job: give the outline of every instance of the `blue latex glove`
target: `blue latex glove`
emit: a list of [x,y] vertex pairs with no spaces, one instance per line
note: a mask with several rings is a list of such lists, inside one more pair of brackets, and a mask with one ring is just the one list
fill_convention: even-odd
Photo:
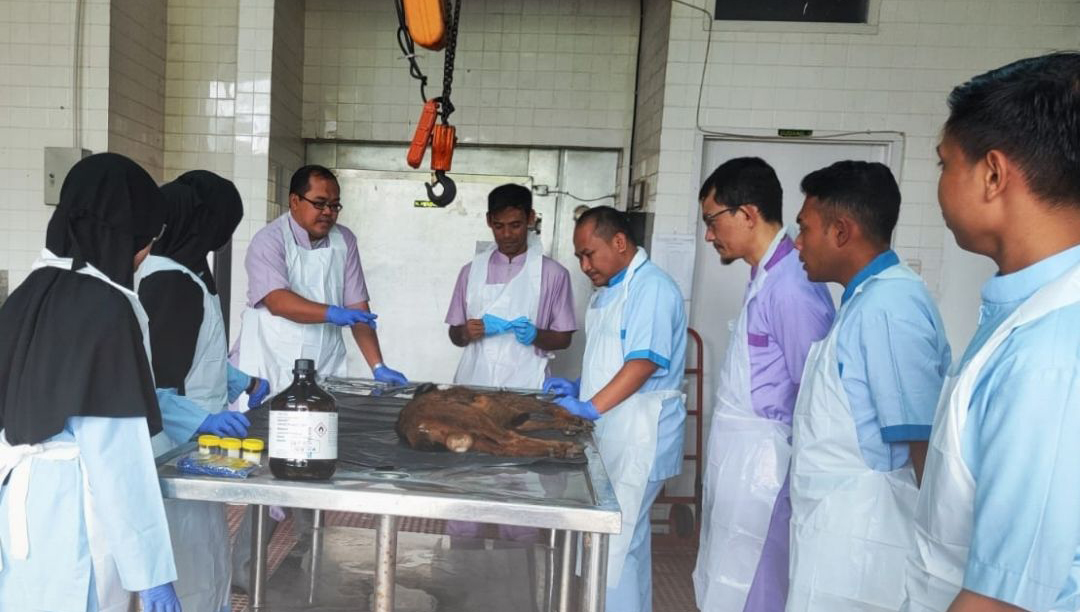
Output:
[[409,383],[407,379],[402,373],[389,368],[383,364],[379,364],[373,371],[374,380],[381,382],[402,385]]
[[270,388],[268,381],[264,379],[258,379],[258,383],[254,391],[249,395],[248,404],[248,408],[251,409],[258,408],[263,402],[269,394]]
[[234,402],[240,395],[244,393],[251,383],[251,376],[234,367],[231,363],[227,363],[227,377],[228,397],[229,403]]
[[559,377],[550,377],[544,380],[543,387],[543,392],[553,394],[559,396],[566,396],[574,398],[578,398],[580,393],[580,379],[572,381],[568,379]]
[[181,612],[181,605],[173,587],[172,583],[167,583],[139,592],[143,612]]
[[537,329],[534,324],[525,317],[521,317],[512,321],[512,325],[517,341],[526,346],[531,346],[537,335]]
[[584,401],[570,397],[560,397],[555,402],[575,416],[592,421],[599,419],[600,415],[597,411],[592,401]]
[[485,314],[482,318],[484,325],[485,335],[488,336],[500,334],[512,330],[512,322],[490,314]]
[[326,313],[326,321],[341,326],[351,326],[360,323],[366,324],[376,330],[376,321],[377,315],[363,310],[346,308],[330,305]]
[[229,410],[224,410],[218,413],[207,416],[198,429],[199,432],[212,434],[220,436],[240,438],[246,437],[250,422],[246,416],[242,413]]

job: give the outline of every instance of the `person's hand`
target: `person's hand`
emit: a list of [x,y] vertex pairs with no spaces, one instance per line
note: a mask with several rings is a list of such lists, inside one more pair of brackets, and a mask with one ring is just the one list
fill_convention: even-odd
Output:
[[182,612],[180,602],[176,594],[172,583],[170,582],[144,590],[139,592],[143,612]]
[[373,371],[374,380],[381,382],[402,385],[407,384],[408,382],[407,378],[401,373],[388,367],[383,364],[378,364]]
[[466,321],[465,330],[466,339],[470,342],[483,338],[486,334],[486,329],[484,321],[481,319],[470,319]]
[[259,407],[267,397],[270,391],[270,387],[267,380],[257,378],[252,380],[257,382],[255,389],[249,393],[248,406],[249,409],[254,409]]
[[489,314],[484,314],[482,320],[484,327],[484,333],[489,336],[496,335],[512,330],[512,323],[505,319]]
[[350,326],[361,323],[365,324],[376,330],[376,321],[377,315],[364,310],[339,307],[332,305],[328,307],[325,317],[327,322],[342,326]]
[[250,422],[246,416],[242,413],[229,410],[223,410],[223,411],[206,417],[198,429],[199,432],[212,434],[227,437],[243,438],[247,436],[247,431],[250,426]]
[[544,392],[560,396],[566,396],[574,398],[578,398],[580,391],[580,380],[574,381],[565,378],[557,377],[550,377],[544,380],[542,388]]
[[584,401],[570,397],[559,397],[555,403],[562,407],[575,416],[592,421],[599,419],[600,415],[592,401]]
[[525,317],[520,317],[511,323],[515,336],[518,342],[526,346],[531,346],[537,335],[537,329],[534,324]]

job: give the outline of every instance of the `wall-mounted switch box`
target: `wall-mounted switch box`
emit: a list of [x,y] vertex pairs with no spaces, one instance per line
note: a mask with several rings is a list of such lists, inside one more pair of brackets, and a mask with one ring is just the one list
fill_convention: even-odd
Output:
[[44,204],[56,206],[59,202],[61,187],[69,171],[78,162],[92,153],[87,149],[64,147],[44,147]]

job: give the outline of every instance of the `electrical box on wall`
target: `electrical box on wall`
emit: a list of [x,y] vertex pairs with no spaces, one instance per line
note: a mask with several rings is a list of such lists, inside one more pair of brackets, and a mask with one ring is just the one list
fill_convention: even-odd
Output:
[[92,153],[87,149],[64,147],[44,147],[44,204],[49,205],[55,205],[59,204],[61,186],[69,171],[78,162]]

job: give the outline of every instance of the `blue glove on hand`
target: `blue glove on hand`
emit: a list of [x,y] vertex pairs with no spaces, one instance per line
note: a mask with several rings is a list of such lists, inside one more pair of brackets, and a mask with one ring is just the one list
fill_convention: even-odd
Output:
[[376,321],[377,315],[363,310],[346,308],[331,305],[328,308],[325,316],[327,322],[342,326],[350,326],[361,323],[365,324],[376,330]]
[[573,381],[565,378],[557,377],[550,377],[544,380],[543,387],[543,392],[561,396],[566,396],[574,398],[578,398],[580,393],[580,379]]
[[512,323],[509,321],[493,315],[485,314],[482,318],[484,325],[485,336],[488,336],[500,334],[512,330]]
[[242,413],[229,410],[224,410],[218,413],[207,416],[198,429],[199,432],[212,434],[220,436],[229,437],[242,438],[246,437],[250,422],[246,416]]
[[575,416],[592,421],[599,419],[600,415],[591,401],[584,401],[570,397],[562,397],[557,399],[555,403],[562,407]]
[[181,612],[181,605],[173,587],[172,583],[167,583],[139,592],[143,612]]
[[517,341],[522,344],[527,346],[531,346],[537,335],[537,329],[534,324],[525,317],[521,317],[511,322]]
[[249,394],[248,405],[248,409],[254,409],[259,407],[267,397],[270,391],[270,387],[268,381],[264,379],[257,379],[258,382],[254,391]]
[[402,373],[389,368],[383,364],[379,364],[373,371],[374,380],[381,382],[402,385],[409,383],[407,379]]

